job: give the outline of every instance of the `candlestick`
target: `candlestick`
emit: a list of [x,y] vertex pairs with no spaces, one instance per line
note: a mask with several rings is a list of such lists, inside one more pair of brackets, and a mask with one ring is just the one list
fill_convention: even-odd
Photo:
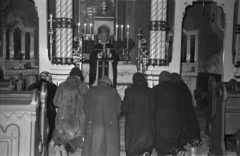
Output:
[[116,26],[115,35],[116,39],[115,37],[116,42],[118,39],[118,24]]
[[84,35],[86,38],[86,31],[87,27],[86,29],[86,23],[84,23]]
[[78,36],[80,33],[80,21],[78,24]]
[[92,23],[90,23],[90,37],[92,40]]
[[121,41],[123,41],[123,25],[121,25]]
[[129,32],[127,32],[127,49],[128,51],[129,43],[129,41],[128,43],[129,39]]

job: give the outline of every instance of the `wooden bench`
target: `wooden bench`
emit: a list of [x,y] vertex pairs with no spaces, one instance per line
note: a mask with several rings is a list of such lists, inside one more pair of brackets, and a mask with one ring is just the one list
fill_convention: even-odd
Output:
[[41,93],[36,88],[32,91],[1,91],[0,98],[0,146],[2,149],[2,155],[9,155],[40,156],[47,156],[47,141],[48,125],[46,115],[46,106],[47,88],[45,83],[43,83]]
[[205,103],[202,101],[206,100],[207,102],[208,98],[208,93],[209,79],[210,77],[214,77],[216,82],[220,82],[221,80],[221,75],[212,73],[207,73],[199,72],[197,77],[196,84],[196,89],[194,91],[194,98],[197,102],[197,108],[200,109],[204,107],[205,107],[204,104]]
[[[240,89],[239,91],[237,87],[233,90],[230,89],[234,88],[231,83],[225,83],[223,82],[217,83],[217,85],[213,83],[210,99],[211,101],[211,105],[210,107],[211,111],[209,112],[206,127],[207,135],[210,137],[211,141],[211,146],[209,150],[209,154],[212,155],[226,155],[226,150],[225,135],[234,135],[240,127]],[[231,90],[227,90],[227,88],[229,89]]]

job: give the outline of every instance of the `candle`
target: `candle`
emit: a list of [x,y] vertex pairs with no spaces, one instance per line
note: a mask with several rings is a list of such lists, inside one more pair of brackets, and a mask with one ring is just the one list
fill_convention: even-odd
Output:
[[86,35],[86,31],[87,27],[86,29],[86,23],[84,23],[84,35]]
[[115,34],[116,36],[115,35],[116,39],[115,37],[116,42],[118,39],[118,23],[116,26]]
[[123,25],[121,25],[121,41],[123,41]]
[[90,37],[92,40],[92,23],[90,23]]
[[80,21],[78,24],[78,35],[80,32]]
[[127,32],[127,49],[128,51],[129,44],[128,39],[129,41],[129,32]]
[[129,42],[128,44],[129,36],[129,25],[127,25],[127,49],[128,51],[128,46]]

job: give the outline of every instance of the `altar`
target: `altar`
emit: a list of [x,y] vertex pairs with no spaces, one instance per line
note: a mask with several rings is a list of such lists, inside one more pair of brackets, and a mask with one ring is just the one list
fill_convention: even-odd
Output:
[[[121,97],[122,98],[123,98],[125,89],[131,85],[132,83],[132,78],[134,74],[135,73],[137,72],[137,68],[135,64],[129,63],[127,63],[120,61],[117,66],[117,84],[116,88],[118,91]],[[54,83],[57,85],[58,85],[67,79],[71,70],[71,68],[74,66],[67,66],[60,65],[56,66],[53,66],[52,70],[51,68],[50,71],[51,75],[52,73],[53,83]],[[87,63],[83,63],[82,69],[84,78],[84,81],[87,85],[89,82],[89,64]]]

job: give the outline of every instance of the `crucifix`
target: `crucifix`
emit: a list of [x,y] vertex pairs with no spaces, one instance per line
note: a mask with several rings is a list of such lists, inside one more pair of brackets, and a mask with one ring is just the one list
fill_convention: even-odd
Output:
[[106,11],[107,5],[105,1],[103,1],[101,7],[102,5],[102,14],[106,14]]

